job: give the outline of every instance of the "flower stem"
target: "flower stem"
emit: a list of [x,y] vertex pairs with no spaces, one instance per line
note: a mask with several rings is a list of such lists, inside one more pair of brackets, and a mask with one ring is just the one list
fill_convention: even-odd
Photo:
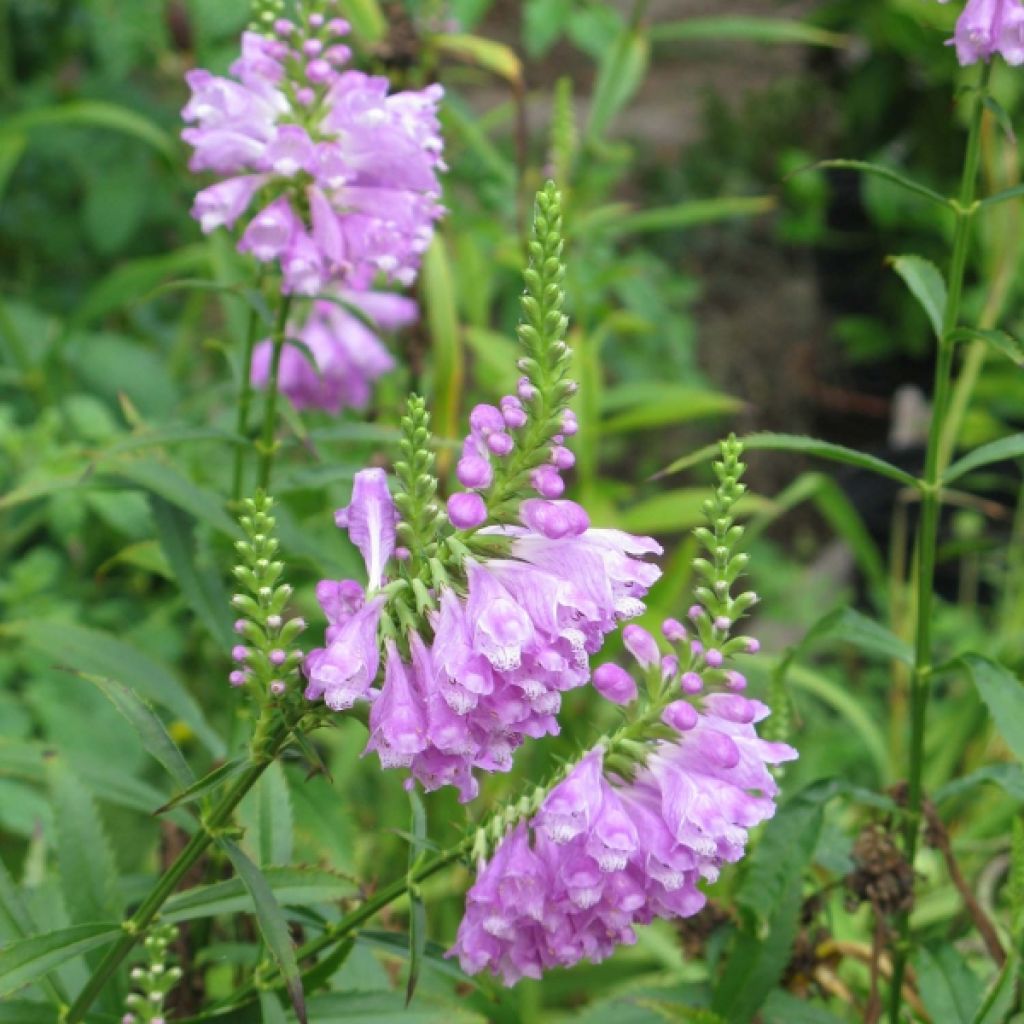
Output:
[[121,925],[125,933],[108,951],[62,1020],[62,1024],[74,1024],[81,1021],[104,986],[136,944],[184,876],[214,841],[218,830],[228,823],[236,807],[268,767],[288,735],[287,728],[280,726],[272,733],[268,751],[258,758],[254,757],[246,769],[235,779],[216,805],[202,820],[198,829],[174,862],[160,878],[150,893],[130,918]]
[[258,488],[268,490],[275,454],[274,436],[279,382],[280,364],[285,341],[288,314],[290,310],[291,300],[290,296],[283,296],[279,307],[277,320],[272,338],[272,354],[260,448],[260,463]]
[[[916,605],[915,654],[910,697],[910,737],[907,802],[908,813],[904,831],[904,851],[908,863],[913,865],[917,850],[922,802],[922,780],[927,713],[931,687],[932,623],[937,538],[940,510],[941,440],[951,392],[954,346],[952,335],[959,320],[980,156],[981,127],[991,67],[987,62],[983,67],[970,125],[959,198],[944,312],[935,370],[933,403],[922,488],[921,513],[916,540]],[[900,940],[895,956],[889,1007],[890,1024],[899,1024],[902,998],[902,983],[908,957],[910,930],[909,911],[904,911],[898,921]]]
[[[249,318],[245,343],[236,425],[236,434],[241,438],[245,438],[249,428],[249,416],[253,392],[251,379],[252,373],[252,362],[259,319],[257,311],[252,308]],[[235,504],[241,500],[246,445],[237,444],[235,455],[232,495]]]

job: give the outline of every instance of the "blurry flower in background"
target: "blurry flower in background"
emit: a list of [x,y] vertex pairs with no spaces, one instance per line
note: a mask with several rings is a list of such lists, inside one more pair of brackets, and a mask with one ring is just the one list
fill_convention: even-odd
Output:
[[306,10],[298,20],[276,19],[271,38],[252,31],[243,34],[241,57],[232,65],[230,79],[197,68],[185,76],[193,95],[181,113],[190,126],[181,135],[194,150],[190,166],[193,171],[211,171],[227,178],[199,192],[192,211],[206,233],[236,224],[254,205],[257,209],[242,233],[238,248],[264,263],[279,263],[285,293],[316,295],[332,282],[356,289],[368,289],[378,275],[403,285],[412,283],[442,211],[437,173],[444,169],[437,109],[442,93],[440,85],[388,95],[388,79],[343,69],[352,52],[340,42],[350,30],[345,20]]
[[[1024,65],[1024,9],[1019,0],[968,0],[963,12],[957,21],[953,39],[948,43],[955,46],[959,63],[964,66],[991,59],[997,52],[1011,65]],[[949,0],[939,0],[944,3]]]
[[[318,408],[335,415],[344,408],[362,409],[369,402],[373,382],[394,367],[394,359],[368,324],[385,331],[394,331],[415,323],[419,315],[415,300],[387,292],[339,290],[336,301],[317,300],[302,326],[288,325],[289,340],[282,351],[279,372],[279,388],[298,410]],[[266,339],[255,347],[252,364],[252,384],[258,388],[266,388],[273,354],[273,344]]]

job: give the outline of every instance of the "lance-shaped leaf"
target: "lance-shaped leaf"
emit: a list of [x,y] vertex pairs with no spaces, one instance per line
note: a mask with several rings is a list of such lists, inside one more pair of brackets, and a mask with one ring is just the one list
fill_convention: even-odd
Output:
[[293,1007],[300,1024],[308,1024],[302,980],[286,918],[267,879],[259,869],[234,842],[224,839],[221,843],[252,900],[257,921],[264,940],[280,971]]
[[809,166],[807,170],[823,168],[829,169],[850,170],[880,178],[904,189],[943,206],[951,207],[949,199],[909,177],[886,166],[864,161],[847,159],[828,159]]
[[658,43],[681,42],[723,42],[748,41],[757,43],[810,45],[831,48],[842,48],[848,44],[850,38],[795,19],[736,15],[695,17],[683,20],[656,24],[650,30],[652,41]]
[[970,674],[984,702],[987,706],[998,731],[1016,758],[1024,762],[1024,684],[1005,667],[979,654],[969,653],[957,659]]
[[588,140],[595,142],[604,138],[614,118],[630,101],[646,75],[650,57],[650,41],[646,30],[638,26],[630,26],[623,30],[616,41],[606,52],[600,63],[592,96],[586,131]]
[[421,969],[427,938],[426,931],[427,925],[425,904],[418,887],[412,884],[412,878],[424,855],[423,844],[427,838],[427,820],[425,807],[417,792],[412,788],[409,792],[411,815],[411,829],[414,840],[409,849],[408,866],[410,882],[409,890],[410,910],[409,935],[409,970],[406,989],[406,1006],[410,1003],[415,992]]
[[922,257],[910,254],[890,257],[887,262],[903,280],[926,314],[937,339],[941,339],[944,313],[947,297],[947,290],[945,280],[939,269],[930,261]]
[[980,341],[984,342],[1017,365],[1024,366],[1024,344],[1018,339],[999,329],[959,328],[951,334],[951,339],[956,342],[968,341]]
[[123,934],[118,923],[92,923],[65,928],[9,943],[0,948],[0,997],[5,996],[35,981],[57,966],[74,957],[110,944]]
[[163,814],[177,807],[191,803],[201,798],[224,782],[240,772],[249,765],[249,760],[247,756],[239,756],[223,763],[201,778],[176,794],[167,802],[156,809],[153,814]]
[[1024,433],[1018,433],[980,446],[951,465],[943,475],[943,484],[949,484],[974,470],[993,463],[1016,458],[1024,457]]
[[[850,465],[896,481],[906,486],[917,488],[919,482],[910,474],[878,457],[839,445],[806,436],[764,432],[748,435],[740,439],[745,450],[786,451]],[[655,479],[675,473],[718,457],[720,446],[716,443],[702,448],[674,462],[655,475]]]

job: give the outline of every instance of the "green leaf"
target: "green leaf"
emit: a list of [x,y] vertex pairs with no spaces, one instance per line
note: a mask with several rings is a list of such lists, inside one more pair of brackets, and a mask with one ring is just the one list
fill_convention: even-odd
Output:
[[628,235],[677,231],[705,224],[736,218],[762,215],[773,211],[777,205],[776,200],[770,196],[742,197],[738,196],[690,200],[665,207],[656,207],[633,212],[624,204],[617,204],[613,211],[617,213],[589,226],[591,230],[602,235],[616,238]]
[[150,494],[150,504],[160,544],[184,597],[193,611],[204,625],[212,638],[223,650],[230,648],[234,638],[233,619],[229,609],[229,596],[218,574],[208,566],[199,566],[197,556],[194,523],[191,517],[158,495]]
[[468,63],[474,64],[505,79],[514,85],[519,85],[522,81],[522,65],[514,50],[503,43],[469,34],[436,34],[429,37],[429,42],[442,53]]
[[943,484],[949,484],[974,470],[993,463],[1016,458],[1024,457],[1024,432],[1022,432],[982,445],[955,462],[944,472],[942,480]]
[[135,138],[153,148],[170,161],[174,162],[178,150],[177,143],[165,131],[143,116],[132,110],[112,103],[96,100],[80,100],[23,112],[7,116],[2,127],[2,135],[19,134],[37,129],[74,126],[107,128]]
[[1024,184],[1020,184],[994,194],[981,200],[979,205],[982,207],[989,207],[1006,201],[1024,196]]
[[650,41],[645,29],[638,27],[628,27],[623,30],[614,44],[606,53],[599,65],[592,95],[585,136],[592,143],[604,139],[615,117],[628,104],[646,76],[650,55]]
[[767,999],[762,1010],[763,1024],[842,1024],[842,1020],[826,1008],[799,998],[781,989],[777,989]]
[[732,396],[705,390],[658,383],[652,381],[621,386],[606,392],[601,410],[625,409],[601,423],[602,433],[609,434],[648,429],[658,429],[668,426],[703,419],[729,415],[742,409],[743,403]]
[[7,184],[27,146],[28,140],[24,135],[4,132],[0,137],[0,200],[3,197]]
[[178,807],[195,801],[217,787],[223,782],[238,774],[249,764],[248,756],[239,756],[220,765],[191,785],[177,793],[167,802],[152,813],[159,815]]
[[434,430],[441,438],[452,438],[458,436],[459,414],[464,375],[464,360],[455,294],[455,286],[448,253],[442,236],[438,233],[424,257],[421,276],[421,296],[425,309],[433,356]]
[[[336,903],[357,893],[358,887],[352,879],[327,869],[314,867],[270,867],[263,870],[263,877],[280,906],[308,907]],[[162,917],[170,921],[179,922],[202,918],[252,912],[254,907],[253,898],[240,877],[196,887],[169,897],[161,913]]]
[[941,340],[943,319],[947,296],[946,284],[942,273],[931,261],[916,255],[902,255],[889,257],[887,262],[903,280],[912,294],[924,310],[934,331],[936,338]]
[[[39,1024],[52,1018],[53,1014],[53,1008],[43,1004],[19,1000],[0,1003],[0,1024]],[[68,1005],[66,999],[60,1005]]]
[[243,848],[261,867],[288,864],[292,856],[293,824],[292,805],[287,781],[280,762],[275,761],[267,769],[239,806],[238,814],[240,822],[246,830]]
[[1011,1021],[1008,1016],[1016,1004],[1016,996],[1020,983],[1020,954],[1015,950],[1011,950],[1006,961],[971,1019],[969,1024],[1020,1024],[1020,1016]]
[[1024,804],[1024,767],[1011,763],[1000,763],[984,766],[966,775],[955,779],[944,785],[933,794],[934,801],[938,804],[971,791],[983,783],[992,783],[998,785],[1013,799]]
[[406,1008],[402,996],[396,993],[380,993],[364,994],[358,993],[334,993],[314,998],[310,1002],[310,1013],[317,1024],[414,1024],[483,1024],[483,1017],[456,1004],[430,1007],[422,999],[413,1007]]
[[826,168],[850,170],[880,178],[941,205],[950,207],[950,200],[924,185],[886,166],[858,160],[840,159],[831,159],[818,162],[809,166],[806,170]]
[[[655,495],[630,507],[620,514],[619,519],[622,528],[632,533],[645,534],[662,534],[686,531],[705,522],[704,506],[708,499],[708,488],[680,488]],[[747,492],[737,511],[738,518],[742,518],[769,507],[769,500]]]
[[[894,480],[907,486],[917,488],[918,482],[913,476],[877,457],[839,445],[805,436],[765,432],[745,436],[740,439],[747,451],[786,451],[811,456],[854,466]],[[720,447],[713,443],[674,462],[655,475],[655,479],[683,470],[718,457]]]
[[[427,928],[426,907],[419,888],[410,885],[409,892],[410,911],[408,944],[409,956],[409,969],[406,988],[406,1007],[410,1004],[417,987],[427,941]],[[410,828],[414,841],[410,846],[408,860],[409,875],[411,879],[424,854],[424,845],[427,839],[427,817],[423,801],[414,789],[409,789],[411,815]]]
[[387,34],[388,23],[377,0],[340,0],[339,7],[345,19],[351,24],[353,32],[364,44],[373,45],[381,42]]
[[134,729],[146,749],[157,762],[161,764],[179,786],[186,787],[194,783],[194,776],[185,758],[169,734],[164,724],[147,703],[134,691],[115,680],[89,673],[82,672],[77,674],[100,690]]
[[5,996],[35,981],[59,965],[72,958],[99,948],[116,940],[123,934],[118,923],[92,923],[61,929],[11,943],[0,948],[0,997]]
[[829,612],[811,627],[800,642],[787,656],[799,657],[817,641],[828,636],[837,636],[842,643],[847,643],[867,653],[876,655],[886,659],[900,661],[907,665],[914,665],[914,653],[912,647],[879,623],[848,606],[842,606]]
[[120,460],[110,465],[101,465],[100,469],[103,474],[123,479],[155,494],[176,506],[190,513],[197,519],[207,523],[222,533],[233,538],[239,535],[238,524],[224,511],[224,503],[221,497],[197,485],[168,463],[140,459],[136,460]]
[[711,1009],[733,1024],[748,1024],[777,985],[790,959],[792,944],[796,937],[803,898],[803,874],[814,852],[822,826],[824,803],[837,792],[835,783],[828,780],[810,785],[781,807],[764,832],[748,861],[747,871],[736,896],[737,902],[755,919],[738,930],[712,999]]
[[922,1000],[932,1019],[947,1024],[971,1024],[974,1009],[982,997],[980,982],[953,946],[947,944],[930,948],[926,947],[919,948],[914,958],[914,965],[918,978],[918,989]]
[[18,636],[40,653],[58,659],[60,664],[116,680],[137,691],[146,698],[170,711],[189,727],[215,757],[224,756],[224,741],[207,723],[197,703],[170,669],[147,654],[107,633],[74,623],[55,620],[35,619],[5,624],[0,631]]
[[259,869],[233,841],[223,840],[221,844],[227,853],[238,875],[251,897],[262,936],[282,975],[293,1007],[300,1024],[308,1024],[302,981],[287,921],[267,879]]
[[982,699],[988,708],[996,728],[1017,759],[1024,762],[1024,684],[1005,667],[979,654],[969,653],[957,659],[969,672]]
[[287,1017],[278,998],[273,992],[261,991],[259,996],[262,1024],[288,1024]]
[[982,341],[988,344],[1018,366],[1024,366],[1024,343],[1001,330],[986,330],[975,328],[960,328],[952,333],[951,340],[955,342],[972,341]]
[[849,44],[849,37],[825,30],[795,19],[775,18],[739,15],[699,17],[653,25],[650,32],[652,41],[658,43],[691,42],[723,42],[746,41],[770,44],[798,44],[832,48],[843,48]]
[[50,755],[47,764],[56,835],[56,848],[65,903],[72,921],[79,924],[120,918],[123,905],[115,886],[118,873],[112,850],[92,795],[60,755]]

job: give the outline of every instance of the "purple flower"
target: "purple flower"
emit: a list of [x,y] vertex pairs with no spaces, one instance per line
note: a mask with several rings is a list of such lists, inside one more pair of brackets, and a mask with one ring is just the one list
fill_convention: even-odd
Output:
[[359,548],[367,568],[369,591],[378,590],[382,583],[385,565],[394,552],[398,519],[398,513],[388,488],[387,475],[383,469],[364,469],[356,473],[350,505],[336,512],[335,519],[337,526],[347,529],[350,540]]
[[604,698],[617,704],[628,704],[635,700],[638,694],[638,688],[631,675],[624,669],[613,663],[607,663],[600,666],[594,671],[593,678],[594,687]]
[[310,700],[322,699],[333,711],[347,710],[361,697],[366,695],[376,678],[379,665],[377,629],[384,602],[383,596],[377,596],[369,601],[343,624],[326,648],[315,650],[307,656],[304,666],[309,682],[305,690],[305,697]]
[[474,529],[482,525],[487,519],[487,509],[484,500],[474,492],[463,492],[454,494],[448,499],[447,506],[448,518],[457,529]]
[[227,180],[200,193],[193,211],[205,233],[237,222],[259,190],[269,204],[243,234],[239,248],[263,262],[280,262],[286,291],[314,295],[331,282],[359,289],[369,288],[378,273],[402,284],[411,284],[442,212],[438,174],[444,167],[437,110],[442,94],[440,86],[388,95],[388,80],[342,69],[351,52],[333,41],[340,23],[318,24],[311,19],[301,31],[284,19],[275,24],[280,38],[272,39],[250,31],[242,36],[242,55],[232,66],[230,79],[197,69],[185,75],[192,94],[181,115],[189,125],[181,135],[194,150],[190,168],[226,176]]
[[[489,970],[510,985],[525,977],[538,978],[548,969],[608,958],[617,945],[635,942],[635,925],[695,914],[706,902],[698,881],[716,879],[721,865],[741,857],[750,828],[774,814],[777,787],[766,766],[797,756],[791,748],[758,740],[752,722],[763,715],[763,706],[726,693],[706,698],[702,715],[692,708],[693,725],[675,741],[659,741],[633,783],[604,775],[602,748],[591,750],[546,797],[531,821],[521,822],[498,846],[490,860],[480,864],[450,956],[457,956],[467,973]],[[736,756],[721,756],[728,746]]]
[[955,46],[959,63],[965,66],[990,59],[997,52],[1011,65],[1024,65],[1024,9],[1018,0],[967,0],[964,10],[957,21],[953,38],[947,42]]
[[427,717],[418,688],[416,674],[410,672],[402,661],[394,642],[389,639],[386,644],[387,654],[385,678],[381,692],[372,705],[369,720],[370,736],[366,749],[377,751],[382,767],[408,767],[415,756],[427,746]]
[[[283,350],[279,370],[279,387],[297,409],[318,408],[335,414],[344,408],[362,408],[369,402],[373,382],[394,367],[393,358],[370,328],[357,316],[333,301],[317,301],[302,326],[291,324],[288,331],[302,343],[304,351],[289,342]],[[342,292],[338,299],[362,312],[382,329],[394,330],[415,322],[418,308],[413,300],[387,292]],[[268,339],[259,343],[254,352],[252,367],[252,384],[262,389],[268,383],[273,347]]]

